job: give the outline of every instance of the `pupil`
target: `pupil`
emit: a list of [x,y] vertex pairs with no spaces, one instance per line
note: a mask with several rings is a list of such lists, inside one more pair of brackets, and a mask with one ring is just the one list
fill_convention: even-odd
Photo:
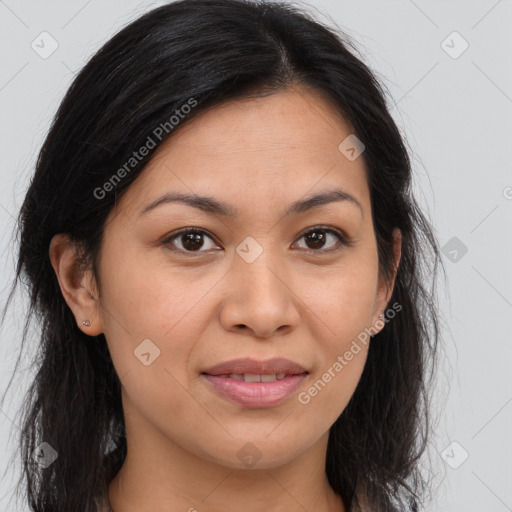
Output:
[[308,236],[309,240],[313,239],[313,244],[318,244],[314,246],[316,247],[314,248],[322,247],[323,243],[325,243],[325,235],[321,233],[321,234],[315,231],[316,232],[311,232]]
[[[183,245],[186,249],[191,250],[198,249],[202,245],[202,241],[201,239],[202,235],[197,233],[189,233],[182,236],[182,241]],[[190,242],[192,243],[192,247],[188,246]],[[185,242],[183,242],[183,237],[185,240]]]
[[[197,233],[189,233],[182,236],[182,242],[184,247],[188,250],[195,250],[201,247],[202,243],[202,235]],[[320,233],[315,231],[307,235],[307,239],[308,239],[310,243],[312,242],[314,248],[321,248],[325,242],[325,236],[321,231]]]

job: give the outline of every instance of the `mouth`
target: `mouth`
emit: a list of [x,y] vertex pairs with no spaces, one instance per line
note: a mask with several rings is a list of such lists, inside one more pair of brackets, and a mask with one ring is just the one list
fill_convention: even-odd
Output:
[[234,380],[248,382],[252,383],[259,382],[274,382],[277,380],[282,380],[287,377],[297,374],[288,374],[284,372],[279,373],[265,374],[249,374],[251,373],[239,374],[235,373],[219,375],[213,375],[205,373],[203,374],[218,377],[229,378]]
[[213,391],[219,395],[246,408],[265,408],[277,406],[290,398],[309,374],[300,364],[286,359],[273,359],[265,361],[258,361],[250,359],[238,359],[217,365],[201,372],[201,376],[207,381]]

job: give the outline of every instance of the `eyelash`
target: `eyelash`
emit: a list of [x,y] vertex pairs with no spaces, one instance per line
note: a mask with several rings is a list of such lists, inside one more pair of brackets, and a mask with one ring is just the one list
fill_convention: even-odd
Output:
[[[311,228],[302,233],[298,240],[299,240],[316,231],[320,231],[332,234],[336,237],[341,245],[341,247],[326,250],[320,249],[303,249],[308,253],[312,254],[327,253],[332,253],[341,250],[346,247],[350,247],[354,245],[354,242],[346,237],[339,231],[330,227],[318,225]],[[172,245],[172,241],[185,234],[205,234],[214,241],[214,237],[204,230],[199,228],[191,227],[181,229],[163,240],[162,244],[169,247],[172,252],[192,255],[199,254],[206,252],[201,250],[195,251],[188,251],[176,248]]]

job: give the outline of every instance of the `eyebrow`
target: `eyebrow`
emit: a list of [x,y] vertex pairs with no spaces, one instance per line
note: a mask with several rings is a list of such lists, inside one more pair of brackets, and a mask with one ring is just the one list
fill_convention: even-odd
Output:
[[[173,203],[181,203],[198,209],[209,214],[225,217],[235,217],[238,211],[228,204],[208,196],[201,196],[193,194],[186,194],[173,192],[169,192],[156,199],[143,208],[140,214],[141,216],[158,207],[164,204]],[[284,217],[300,214],[312,209],[335,202],[346,202],[359,208],[364,218],[363,208],[361,204],[355,197],[340,189],[334,189],[320,192],[292,203],[284,213]]]

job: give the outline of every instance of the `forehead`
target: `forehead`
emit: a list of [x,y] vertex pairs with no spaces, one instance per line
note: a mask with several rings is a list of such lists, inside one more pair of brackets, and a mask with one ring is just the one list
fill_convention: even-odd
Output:
[[139,208],[167,191],[214,196],[233,204],[239,204],[245,201],[288,203],[321,189],[341,188],[368,206],[369,196],[367,187],[365,163],[362,156],[351,161],[339,149],[340,143],[353,132],[351,128],[326,98],[316,91],[296,87],[263,97],[230,101],[209,109],[179,128],[157,151],[147,166],[122,199],[129,202],[128,207]]

